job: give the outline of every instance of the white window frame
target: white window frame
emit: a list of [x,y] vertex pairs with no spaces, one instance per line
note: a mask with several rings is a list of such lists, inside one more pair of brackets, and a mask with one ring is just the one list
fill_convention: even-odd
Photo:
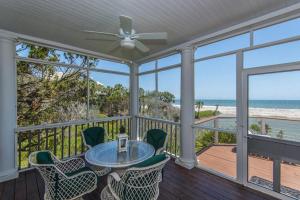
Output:
[[[91,57],[97,59],[101,60],[105,60],[118,63],[122,63],[125,64],[122,62],[118,62],[114,60],[111,60],[93,56],[90,56],[83,53],[70,51],[71,50],[59,49],[55,47],[52,47],[49,45],[34,43],[23,41],[19,41],[16,45],[16,46],[21,43],[28,44],[32,44],[43,47],[50,48],[61,51],[66,52],[73,53],[81,56],[85,56],[86,57],[86,61],[87,62],[82,65],[70,64],[58,62],[53,62],[45,60],[19,56],[15,56],[16,63],[20,61],[36,64],[41,64],[53,66],[59,66],[67,68],[79,69],[85,71],[87,75],[87,97],[86,105],[87,103],[86,118],[82,120],[90,120],[90,110],[89,106],[90,92],[90,85],[89,83],[90,71],[103,73],[119,75],[128,76],[128,80],[130,83],[130,73],[123,72],[111,70],[92,68],[89,67],[89,61]],[[128,69],[130,69],[130,65],[126,62]],[[130,97],[131,93],[130,92],[128,101],[130,101]],[[43,125],[49,123],[45,122],[44,121]],[[129,92],[130,90],[130,84],[128,85],[129,87]],[[130,110],[129,106],[128,108],[128,112]],[[64,123],[62,122],[57,122],[60,123]]]
[[[180,54],[182,57],[181,52],[173,52],[170,54],[168,54],[158,58],[156,58],[152,60],[146,62],[139,65],[139,68],[144,64],[148,63],[153,62],[155,63],[155,67],[154,70],[149,70],[141,72],[138,73],[138,83],[139,81],[139,80],[142,75],[153,74],[155,75],[155,90],[154,90],[156,93],[159,92],[158,87],[158,73],[164,71],[166,71],[174,69],[181,68],[182,66],[182,62],[175,64],[158,68],[158,60],[171,56],[176,54]],[[157,116],[150,116],[156,119],[162,119]],[[155,113],[158,113],[157,107],[154,108],[156,109]],[[139,86],[138,88],[138,96],[139,94]],[[139,112],[139,116],[140,116],[144,117],[142,116]],[[156,100],[157,102],[157,99]]]
[[[285,64],[268,65],[260,67],[248,68],[243,69],[238,73],[241,78],[241,83],[242,87],[240,88],[240,92],[242,92],[242,103],[241,112],[242,116],[240,116],[241,120],[239,125],[241,133],[242,145],[242,156],[240,160],[240,165],[242,169],[242,184],[249,187],[262,192],[273,196],[282,199],[295,199],[276,192],[262,187],[254,184],[248,181],[248,155],[247,150],[248,142],[248,93],[249,89],[248,80],[249,76],[258,75],[277,73],[289,72],[294,71],[300,71],[300,60],[299,62],[283,63]],[[292,145],[296,142],[285,141],[285,140],[281,142]],[[277,176],[281,176],[278,173]],[[275,178],[278,180],[281,178]],[[279,182],[274,184],[280,184]],[[272,169],[275,170],[277,169]]]

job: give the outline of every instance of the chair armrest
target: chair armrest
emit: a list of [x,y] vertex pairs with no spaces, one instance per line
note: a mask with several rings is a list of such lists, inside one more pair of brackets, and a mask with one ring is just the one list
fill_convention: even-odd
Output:
[[155,155],[158,155],[164,152],[165,151],[165,147],[162,147],[158,149],[157,150],[155,153]]
[[85,161],[83,159],[79,158],[72,158],[70,159],[69,159],[62,161],[59,160],[56,164],[56,167],[62,171],[64,173],[69,173],[79,169],[83,167],[85,167]]
[[107,185],[111,193],[116,200],[118,200],[122,199],[123,191],[123,184],[119,175],[115,172],[111,173],[110,173],[107,178]]
[[73,199],[75,198],[91,192],[97,188],[97,177],[95,173],[91,171],[86,171],[70,176],[66,176],[66,179],[60,181],[60,189],[65,192],[61,193],[65,196],[61,197],[64,199]]
[[143,137],[142,140],[143,142],[147,142],[147,131],[143,133]]
[[111,176],[115,181],[119,182],[121,179],[119,175],[115,172],[113,172],[108,175]]
[[84,171],[77,174],[75,174],[71,176],[66,176],[68,180],[69,178],[69,180],[72,179],[77,178],[81,178],[85,179],[91,177],[91,178],[95,177],[97,180],[97,175],[95,174],[96,173],[90,170],[86,171]]
[[165,138],[165,140],[163,145],[164,146],[158,149],[157,150],[155,154],[156,155],[158,155],[164,152],[165,150],[166,152],[166,148],[168,140],[168,133]]

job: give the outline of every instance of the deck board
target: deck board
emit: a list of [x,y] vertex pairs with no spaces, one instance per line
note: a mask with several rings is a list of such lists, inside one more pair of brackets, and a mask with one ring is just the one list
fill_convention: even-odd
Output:
[[[197,168],[190,170],[185,169],[175,164],[173,159],[166,166],[164,170],[164,178],[160,186],[160,193],[159,200],[187,200],[185,199],[194,200],[239,200],[241,199],[246,200],[270,200],[274,198],[247,188],[222,178],[216,176]],[[42,199],[44,194],[44,186],[42,178],[36,170],[32,170],[20,173],[19,178],[11,181],[0,183],[0,199],[3,200],[29,200]],[[97,189],[91,193],[84,196],[84,199],[89,200],[100,200],[100,193],[106,184],[106,177],[102,177]]]
[[1,200],[4,199],[10,200],[15,198],[15,181],[17,180],[12,180],[8,181],[4,184],[2,192],[2,197],[0,198]]
[[38,185],[36,179],[36,175],[39,175],[36,173],[37,172],[32,170],[26,173],[26,193],[27,199],[35,200],[39,200],[40,198],[39,190],[38,189]]
[[[210,147],[202,152],[197,156],[198,161],[201,166],[208,168],[221,173],[228,176],[232,177],[236,177],[236,153],[232,152],[232,148],[235,146],[225,145],[216,145]],[[273,172],[273,164],[271,160],[261,158],[252,156],[249,156],[248,163],[249,161],[249,178],[256,176],[264,179],[272,182]],[[300,165],[281,164],[281,184],[284,186],[295,189],[300,191]]]
[[20,173],[18,179],[16,179],[15,184],[15,191],[19,191],[15,193],[15,200],[20,200],[24,199],[25,196],[26,198],[26,174],[24,173]]

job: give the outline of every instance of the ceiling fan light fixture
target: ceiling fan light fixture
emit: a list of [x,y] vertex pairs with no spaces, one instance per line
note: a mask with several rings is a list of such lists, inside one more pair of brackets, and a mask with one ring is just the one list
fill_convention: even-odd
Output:
[[[107,48],[107,52],[111,52],[115,50],[116,48],[120,47],[131,50],[135,49],[143,53],[147,53],[151,50],[142,42],[146,40],[148,41],[155,40],[167,40],[167,33],[165,32],[143,33],[139,33],[137,34],[135,30],[132,27],[132,18],[124,15],[119,16],[120,21],[120,25],[119,34],[104,32],[85,30],[83,32],[95,34],[100,35],[102,35],[103,39],[102,40],[113,40],[112,44]],[[101,40],[99,37],[99,39],[95,38],[91,40]]]
[[127,49],[131,49],[135,48],[135,41],[131,39],[128,37],[124,38],[124,39],[120,41],[120,46]]

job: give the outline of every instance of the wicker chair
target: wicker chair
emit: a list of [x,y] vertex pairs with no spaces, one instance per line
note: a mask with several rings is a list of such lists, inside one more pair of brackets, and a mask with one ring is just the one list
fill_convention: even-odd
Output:
[[91,170],[85,166],[84,160],[80,158],[73,158],[63,161],[61,161],[54,156],[50,151],[38,151],[30,154],[29,158],[29,162],[33,167],[37,168],[44,180],[45,184],[45,191],[44,200],[52,200],[79,199],[85,194],[92,192],[93,190],[97,188],[97,177],[95,173]]
[[107,181],[108,185],[102,190],[101,195],[101,200],[156,200],[159,195],[159,182],[161,182],[161,172],[163,168],[170,158],[171,157],[163,155],[157,155],[160,156],[164,156],[163,160],[155,164],[149,166],[143,167],[133,167],[126,170],[124,174],[120,177],[116,172],[109,174]]
[[[100,127],[91,127],[89,128],[88,128],[83,131],[82,132],[82,136],[85,146],[90,149],[95,146],[101,143],[103,143],[105,142],[105,138],[107,138],[104,128]],[[90,166],[91,169],[96,173],[98,177],[103,176],[107,174],[111,171],[111,168],[102,167],[96,166]]]
[[164,131],[160,129],[149,129],[144,135],[143,141],[148,143],[152,145],[155,149],[156,152],[155,155],[158,155],[162,153],[166,150],[166,147],[168,139],[168,134]]

